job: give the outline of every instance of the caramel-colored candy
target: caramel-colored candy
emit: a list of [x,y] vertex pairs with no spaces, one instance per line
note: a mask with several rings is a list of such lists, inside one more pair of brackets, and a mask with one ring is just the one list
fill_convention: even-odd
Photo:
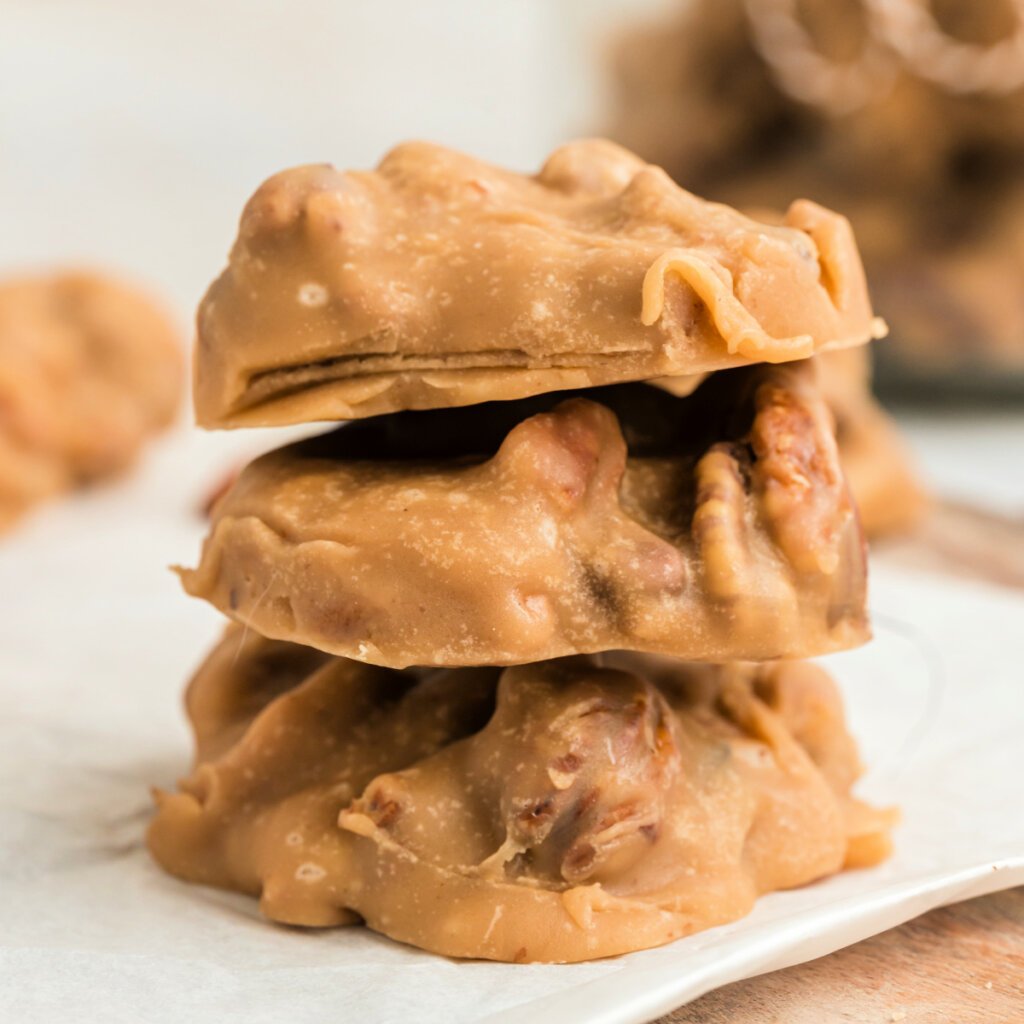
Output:
[[514,668],[386,670],[256,636],[233,625],[189,686],[187,704],[197,740],[197,764],[177,793],[157,793],[159,809],[147,839],[162,867],[186,880],[259,895],[262,912],[274,920],[313,927],[356,923],[440,954],[511,961],[578,961],[649,947],[744,915],[762,892],[795,886],[887,856],[891,814],[871,810],[849,796],[860,769],[835,686],[821,669],[806,663],[710,666],[626,654],[574,658]]
[[181,572],[186,589],[262,634],[388,667],[524,663],[572,654],[615,649],[641,650],[711,661],[809,656],[856,645],[866,639],[864,551],[861,532],[837,459],[831,416],[815,391],[811,364],[736,370],[714,375],[683,400],[646,385],[622,385],[585,393],[586,397],[542,396],[525,402],[378,417],[269,454],[251,464],[217,506],[198,569]]
[[455,406],[666,375],[690,375],[753,362],[798,360],[822,349],[860,344],[885,331],[872,315],[856,245],[845,219],[805,200],[792,205],[783,226],[758,223],[725,206],[706,202],[674,184],[664,172],[607,141],[589,140],[560,147],[535,177],[517,174],[431,144],[413,143],[397,147],[371,172],[341,172],[326,164],[297,168],[270,178],[247,204],[227,269],[211,287],[199,310],[195,386],[196,416],[203,427],[230,427],[350,419],[398,410]]

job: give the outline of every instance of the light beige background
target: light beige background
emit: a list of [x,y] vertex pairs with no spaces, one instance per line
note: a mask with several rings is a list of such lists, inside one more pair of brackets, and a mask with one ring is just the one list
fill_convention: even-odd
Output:
[[168,295],[182,317],[190,317],[200,293],[224,261],[243,202],[265,176],[296,163],[327,161],[344,166],[371,166],[394,142],[411,137],[429,138],[523,168],[534,167],[559,141],[600,127],[604,42],[619,20],[631,20],[668,5],[660,0],[370,0],[172,0],[0,0],[0,271],[57,263],[96,262],[130,273]]

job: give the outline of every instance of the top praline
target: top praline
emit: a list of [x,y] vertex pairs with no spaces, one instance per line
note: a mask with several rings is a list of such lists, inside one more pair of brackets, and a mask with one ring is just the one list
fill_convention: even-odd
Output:
[[283,171],[262,185],[245,208],[228,266],[204,297],[198,316],[195,399],[199,425],[217,428],[345,420],[401,410],[457,406],[565,389],[670,376],[684,377],[754,362],[783,362],[865,342],[884,333],[884,324],[872,315],[857,247],[846,219],[803,199],[791,205],[782,225],[767,225],[685,191],[660,170],[606,140],[580,140],[559,148],[536,176],[521,175],[432,144],[410,142],[393,149],[373,172],[343,172],[324,164]]

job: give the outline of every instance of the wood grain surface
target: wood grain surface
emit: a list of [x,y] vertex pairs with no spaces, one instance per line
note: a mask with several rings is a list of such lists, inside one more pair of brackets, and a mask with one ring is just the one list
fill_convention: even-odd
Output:
[[[938,909],[894,929],[820,959],[720,988],[660,1019],[659,1024],[912,1024],[1024,1024],[1024,889],[1016,889]],[[996,515],[959,504],[937,502],[914,535],[880,543],[876,556],[894,563],[1024,590],[1024,519]]]
[[725,986],[662,1018],[663,1024],[872,1024],[902,1021],[909,1024],[1016,1024],[1024,1021],[1024,889],[1016,889],[935,910],[902,926],[822,958],[778,972]]

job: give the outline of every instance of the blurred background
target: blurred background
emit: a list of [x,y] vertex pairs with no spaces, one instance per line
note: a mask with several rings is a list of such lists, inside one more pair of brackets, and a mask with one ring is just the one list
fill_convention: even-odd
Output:
[[607,134],[667,168],[686,188],[770,216],[798,195],[812,197],[849,215],[861,242],[877,308],[892,326],[892,337],[876,347],[876,382],[888,404],[895,404],[919,461],[940,492],[1018,516],[1024,505],[1021,414],[1024,378],[1024,9],[1020,0],[530,0],[496,4],[467,0],[344,2],[340,0],[177,0],[0,0],[0,273],[88,264],[123,274],[166,299],[186,336],[197,300],[224,262],[243,203],[264,177],[289,165],[314,161],[369,167],[398,139],[429,138],[523,170],[536,168],[554,145],[581,134]]
[[225,261],[243,203],[265,177],[290,165],[326,161],[350,167],[371,167],[396,141],[426,138],[524,169],[537,167],[551,148],[577,134],[599,129],[605,110],[601,36],[617,16],[657,9],[657,4],[523,0],[495,5],[469,0],[351,2],[347,0],[180,0],[172,5],[142,0],[0,0],[0,269],[94,260],[149,281],[173,300],[183,316],[190,316],[204,289]]

